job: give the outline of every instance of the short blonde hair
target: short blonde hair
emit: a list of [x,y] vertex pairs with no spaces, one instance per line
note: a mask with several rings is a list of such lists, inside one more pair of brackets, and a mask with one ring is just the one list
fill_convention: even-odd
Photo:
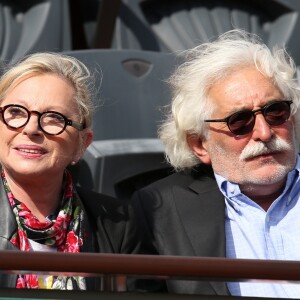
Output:
[[92,119],[94,108],[91,95],[92,77],[87,67],[77,59],[73,57],[57,53],[44,52],[42,53],[38,53],[32,54],[19,61],[13,65],[7,68],[0,80],[0,104],[5,97],[8,90],[13,88],[19,81],[29,76],[40,75],[48,73],[57,75],[69,82],[74,89],[75,93],[74,99],[78,106],[81,120],[80,121],[84,123],[86,127],[90,128],[92,125]]

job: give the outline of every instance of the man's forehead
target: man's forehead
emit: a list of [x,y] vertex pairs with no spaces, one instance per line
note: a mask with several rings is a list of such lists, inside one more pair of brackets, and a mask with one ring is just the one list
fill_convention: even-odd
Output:
[[256,107],[260,107],[272,100],[280,100],[284,97],[280,90],[276,87],[271,79],[265,76],[253,67],[240,70],[237,70],[213,85],[210,89],[208,95],[216,109],[224,113],[242,109],[252,109]]

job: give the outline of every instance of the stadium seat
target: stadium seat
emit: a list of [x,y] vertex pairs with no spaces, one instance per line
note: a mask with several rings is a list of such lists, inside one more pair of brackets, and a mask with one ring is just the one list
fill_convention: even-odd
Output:
[[96,49],[92,50],[64,52],[83,61],[95,75],[95,82],[96,92],[93,99],[99,106],[94,117],[94,141],[87,150],[82,160],[71,169],[76,182],[80,186],[123,199],[128,199],[134,191],[169,174],[172,170],[165,160],[163,146],[157,138],[157,128],[164,116],[163,109],[170,101],[169,90],[165,81],[175,67],[180,58],[167,53],[133,50]]
[[[138,48],[152,50],[170,50],[172,51],[183,50],[194,46],[233,28],[238,27],[258,34],[271,46],[288,42],[293,38],[295,43],[298,39],[299,21],[298,16],[300,5],[295,1],[265,0],[263,4],[259,1],[251,0],[246,1],[232,0],[215,1],[209,0],[176,0],[172,1],[164,0],[123,0],[119,17],[117,21],[115,35],[115,46],[118,48]],[[152,36],[152,39],[147,39],[146,36]],[[152,42],[154,39],[156,43]]]
[[157,138],[157,128],[163,117],[163,107],[170,103],[170,93],[165,81],[175,67],[179,59],[177,56],[165,53],[124,49],[125,50],[107,49],[92,49],[88,50],[66,52],[64,53],[75,57],[84,62],[95,75],[95,85],[96,89],[94,97],[94,101],[98,106],[94,118],[94,140],[119,139]]
[[[115,2],[115,6],[104,4],[98,15],[98,27],[95,17],[94,22],[94,34],[99,31],[103,34],[98,36],[98,47],[110,47],[118,49],[138,49],[152,51],[179,51],[187,49],[209,40],[228,30],[235,28],[241,28],[260,35],[269,47],[277,45],[286,45],[299,66],[300,62],[300,54],[298,41],[300,32],[300,0],[266,0],[262,1],[254,0],[241,1],[237,0],[146,0],[101,0],[103,4]],[[114,33],[111,45],[107,45],[107,37],[103,33],[103,29],[114,25]],[[115,22],[105,19],[108,14],[117,16]],[[112,29],[106,31],[109,36]],[[112,13],[112,9],[119,10]],[[90,0],[92,4],[96,0]]]
[[25,55],[29,53],[41,51],[63,51],[71,49],[71,33],[68,0],[63,0],[59,1],[53,0],[28,0],[24,1],[20,0],[8,1],[1,0],[0,3],[0,57],[1,61],[12,62],[21,58]]
[[87,150],[82,160],[76,165],[70,168],[76,183],[78,185],[84,188],[92,190],[116,197],[124,200],[128,200],[133,192],[165,176],[171,174],[172,168],[167,163],[164,158],[164,150],[161,142],[157,139],[131,139],[129,140],[116,140],[94,141]]

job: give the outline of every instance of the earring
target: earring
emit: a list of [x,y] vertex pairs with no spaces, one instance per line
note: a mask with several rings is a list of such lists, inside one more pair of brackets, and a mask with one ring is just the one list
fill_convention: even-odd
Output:
[[76,163],[76,161],[72,161],[71,164],[71,165],[75,165]]

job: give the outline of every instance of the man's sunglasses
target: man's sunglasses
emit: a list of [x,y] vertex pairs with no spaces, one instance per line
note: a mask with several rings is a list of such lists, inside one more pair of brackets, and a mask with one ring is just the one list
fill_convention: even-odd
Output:
[[223,119],[204,120],[204,122],[225,122],[232,133],[236,135],[244,135],[249,133],[253,130],[255,123],[256,113],[261,112],[264,117],[266,122],[271,126],[278,126],[283,124],[289,119],[291,111],[290,107],[293,101],[289,100],[283,100],[281,101],[273,101],[261,108],[253,111],[249,110],[242,110],[234,113]]

